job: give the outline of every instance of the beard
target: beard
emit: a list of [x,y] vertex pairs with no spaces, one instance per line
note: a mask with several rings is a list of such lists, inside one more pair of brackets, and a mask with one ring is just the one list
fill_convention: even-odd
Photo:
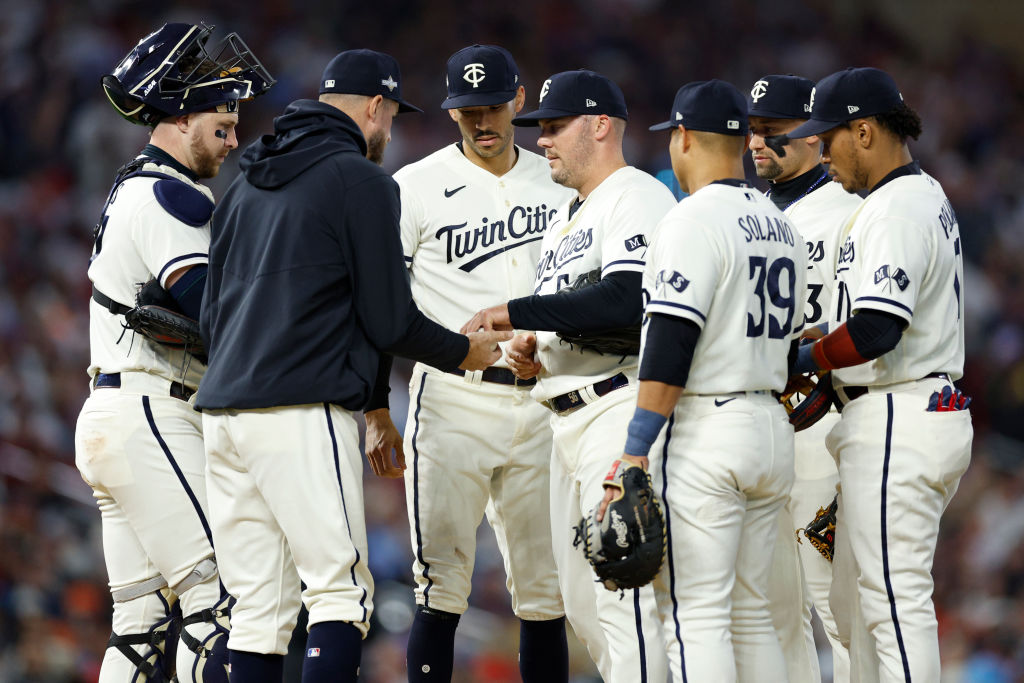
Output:
[[382,131],[375,131],[367,141],[367,149],[366,158],[377,165],[382,165],[383,161],[383,154],[388,143],[386,134]]
[[783,172],[782,166],[775,160],[769,158],[767,165],[755,166],[756,175],[760,178],[771,181],[779,177]]
[[220,166],[223,162],[223,158],[209,149],[199,137],[194,137],[190,143],[190,150],[192,154],[192,171],[201,179],[208,179],[213,178],[218,174]]

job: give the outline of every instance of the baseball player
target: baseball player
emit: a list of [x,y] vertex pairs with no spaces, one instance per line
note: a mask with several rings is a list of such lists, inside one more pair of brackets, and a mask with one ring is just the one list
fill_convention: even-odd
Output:
[[667,560],[655,582],[673,681],[787,681],[786,667],[768,608],[766,592],[769,567],[763,552],[774,545],[778,518],[793,480],[793,430],[774,394],[786,386],[789,351],[802,330],[806,269],[805,242],[789,221],[770,201],[742,180],[748,121],[746,101],[733,85],[717,80],[688,83],[676,92],[670,120],[650,129],[671,129],[670,156],[682,189],[689,194],[658,225],[644,272],[645,322],[636,409],[630,422],[623,458],[646,468],[650,463],[655,488],[661,496],[667,523]]
[[[536,379],[519,381],[502,360],[481,372],[444,373],[420,362],[413,371],[404,451],[412,454],[412,467],[405,471],[408,512],[413,546],[417,609],[408,642],[407,663],[409,681],[450,681],[452,673],[455,630],[468,605],[478,525],[486,512],[505,562],[514,613],[521,619],[519,664],[524,682],[568,680],[568,660],[563,610],[552,552],[549,503],[551,435],[547,409],[529,398]],[[447,97],[441,105],[458,125],[462,139],[395,173],[402,197],[401,235],[414,299],[427,316],[450,329],[457,329],[476,311],[491,302],[531,294],[542,237],[558,206],[569,201],[570,191],[552,182],[545,159],[514,144],[512,119],[523,107],[525,94],[513,56],[499,46],[475,45],[456,52],[447,62]],[[375,433],[392,428],[387,410],[367,411],[368,443],[376,442]]]
[[[832,293],[839,234],[846,217],[861,203],[859,197],[832,183],[820,161],[820,140],[815,136],[793,140],[786,134],[807,119],[812,81],[792,75],[765,75],[753,84],[748,100],[751,139],[749,147],[757,175],[770,183],[768,196],[799,230],[807,245],[807,300],[804,313],[805,327],[824,323]],[[811,604],[821,619],[833,651],[833,681],[849,681],[849,655],[838,637],[828,601],[832,575],[831,564],[808,543],[798,544],[794,531],[814,518],[817,509],[828,506],[836,494],[838,471],[824,444],[825,437],[839,417],[835,409],[811,428],[795,433],[795,478],[788,503],[779,513],[779,528],[768,591],[774,621],[786,659],[790,683],[821,682],[811,623]]]
[[426,318],[413,303],[400,255],[398,187],[379,166],[395,116],[402,111],[420,111],[403,100],[398,63],[390,56],[369,50],[349,50],[333,58],[322,75],[319,101],[297,100],[275,119],[275,132],[250,146],[242,156],[241,171],[218,207],[213,224],[209,275],[200,322],[211,360],[196,400],[204,411],[211,528],[221,554],[224,584],[236,599],[228,648],[233,683],[279,682],[301,599],[310,613],[303,681],[355,681],[373,604],[373,583],[368,568],[357,427],[352,413],[366,406],[378,371],[380,350],[409,356],[448,369],[482,370],[501,356],[496,343],[511,334],[456,335]]
[[[219,49],[205,46],[213,27],[172,22],[144,38],[101,83],[110,102],[127,120],[152,127],[151,139],[140,155],[120,169],[98,224],[88,274],[94,288],[90,309],[90,394],[79,415],[76,432],[76,465],[93,490],[102,515],[104,551],[113,601],[112,632],[99,674],[103,683],[169,680],[176,669],[179,681],[226,681],[226,650],[229,597],[220,584],[208,520],[201,418],[189,402],[206,365],[188,349],[166,346],[128,328],[125,315],[134,305],[140,284],[154,280],[170,302],[186,316],[198,319],[207,263],[213,195],[200,181],[215,176],[229,152],[237,147],[238,103],[271,87],[273,79],[235,33],[227,36]],[[181,628],[175,663],[173,635]]]
[[843,226],[828,334],[818,342],[801,348],[796,371],[831,369],[843,416],[828,435],[826,445],[838,463],[841,487],[831,601],[841,638],[849,638],[852,680],[939,681],[940,663],[931,571],[940,519],[969,463],[973,432],[968,402],[952,382],[962,376],[964,357],[963,269],[958,224],[951,206],[937,181],[923,172],[908,149],[907,137],[916,139],[922,131],[918,115],[906,104],[891,76],[875,68],[852,68],[827,76],[811,91],[811,119],[788,134],[792,139],[816,135],[823,141],[822,161],[830,165],[829,174],[848,192],[867,191],[868,195]]
[[[532,395],[552,411],[551,520],[556,564],[567,617],[606,681],[665,681],[667,667],[652,588],[632,590],[622,594],[607,591],[595,578],[580,549],[575,548],[571,528],[600,501],[600,483],[626,424],[635,393],[637,355],[607,355],[563,341],[556,331],[594,331],[624,328],[639,322],[641,311],[641,275],[649,239],[658,220],[676,203],[670,191],[656,179],[626,164],[622,151],[622,138],[628,114],[621,90],[603,75],[583,70],[554,74],[542,87],[539,109],[513,120],[514,125],[540,125],[539,144],[548,160],[553,180],[576,191],[571,201],[557,213],[544,235],[533,294],[479,312],[463,329],[513,328],[532,331],[518,336],[509,351],[509,364],[522,378],[538,377]],[[587,289],[558,293],[580,277],[594,271],[600,272],[601,282]]]

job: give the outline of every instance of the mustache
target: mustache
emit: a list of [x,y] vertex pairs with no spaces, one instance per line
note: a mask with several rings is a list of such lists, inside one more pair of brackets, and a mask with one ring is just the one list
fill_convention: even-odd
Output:
[[481,131],[474,134],[474,139],[478,139],[482,137],[500,137],[499,133],[495,131]]

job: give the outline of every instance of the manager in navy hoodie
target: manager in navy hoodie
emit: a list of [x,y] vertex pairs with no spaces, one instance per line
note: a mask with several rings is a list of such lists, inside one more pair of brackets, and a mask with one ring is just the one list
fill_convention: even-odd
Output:
[[354,412],[367,406],[383,352],[404,356],[445,369],[481,370],[499,358],[496,342],[511,335],[490,333],[455,334],[424,317],[413,302],[401,255],[398,186],[379,166],[397,112],[420,110],[402,100],[399,66],[391,56],[367,50],[341,52],[324,70],[319,101],[296,100],[274,121],[274,134],[264,136],[245,151],[238,176],[214,213],[201,327],[210,362],[196,397],[203,412],[211,528],[223,583],[236,599],[228,648],[232,683],[281,682],[284,657],[302,600],[308,609],[310,626],[303,672],[303,681],[355,681],[372,607],[373,582],[368,569],[359,442]]

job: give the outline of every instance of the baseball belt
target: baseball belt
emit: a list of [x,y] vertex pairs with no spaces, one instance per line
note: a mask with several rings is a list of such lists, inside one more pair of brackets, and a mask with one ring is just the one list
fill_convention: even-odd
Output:
[[[488,367],[481,372],[480,377],[482,381],[487,382],[518,387],[531,387],[535,385],[537,381],[535,378],[525,380],[517,378],[512,371],[506,368],[492,367]],[[465,376],[466,372],[460,369],[456,369],[448,372],[460,376]]]
[[[122,385],[122,378],[121,373],[99,373],[96,377],[94,385],[95,389],[104,388],[120,388]],[[168,394],[170,397],[185,401],[189,400],[196,390],[188,387],[179,382],[170,381],[169,384]]]
[[554,397],[543,402],[544,405],[560,416],[565,416],[605,395],[617,389],[624,387],[629,384],[627,377],[622,372],[589,386]]
[[[842,404],[844,406],[866,394],[873,389],[878,390],[885,389],[891,385],[866,386],[856,385],[848,385],[837,389],[836,393]],[[943,372],[934,372],[928,374],[916,381],[922,379],[937,378],[952,381],[948,374]]]

